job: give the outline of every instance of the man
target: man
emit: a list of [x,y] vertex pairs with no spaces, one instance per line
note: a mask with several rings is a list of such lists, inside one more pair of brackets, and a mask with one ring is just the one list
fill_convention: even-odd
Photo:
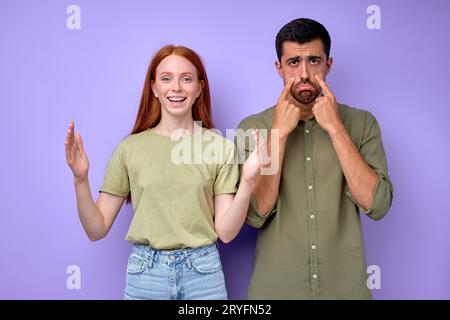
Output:
[[[276,106],[242,120],[238,128],[246,130],[253,128],[268,129],[267,148],[271,158],[278,157],[279,167],[275,174],[259,176],[254,187],[247,221],[252,227],[260,228],[257,241],[255,265],[248,293],[249,299],[371,299],[371,293],[367,286],[367,277],[359,209],[372,220],[379,220],[386,214],[392,202],[393,190],[389,177],[379,125],[371,113],[338,103],[332,91],[325,82],[326,75],[330,72],[333,60],[330,56],[330,38],[328,32],[322,24],[310,19],[296,19],[285,25],[278,33],[276,39],[277,61],[276,68],[285,86]],[[245,151],[249,153],[253,147],[249,145]],[[277,136],[275,143],[270,135]]]

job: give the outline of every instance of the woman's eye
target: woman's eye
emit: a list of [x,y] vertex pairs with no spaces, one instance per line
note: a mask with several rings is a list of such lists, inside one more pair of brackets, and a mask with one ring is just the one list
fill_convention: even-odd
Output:
[[168,77],[163,77],[162,76],[161,81],[166,82],[170,81],[171,79]]
[[186,77],[182,79],[183,81],[188,83],[192,81],[193,80],[189,77]]

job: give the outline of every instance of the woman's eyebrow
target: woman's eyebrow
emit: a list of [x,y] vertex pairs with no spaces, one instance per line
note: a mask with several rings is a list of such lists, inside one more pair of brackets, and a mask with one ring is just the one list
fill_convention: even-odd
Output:
[[[178,74],[176,73],[175,73],[167,71],[163,71],[159,74],[164,75],[169,75]],[[185,71],[185,72],[178,73],[181,75],[193,75],[193,73],[189,71]]]

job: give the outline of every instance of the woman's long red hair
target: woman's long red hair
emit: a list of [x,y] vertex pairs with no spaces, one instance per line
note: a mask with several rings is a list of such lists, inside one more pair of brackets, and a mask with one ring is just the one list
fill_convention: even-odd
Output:
[[[176,55],[181,56],[189,60],[196,67],[198,79],[202,81],[203,85],[201,93],[192,106],[192,116],[194,121],[201,121],[202,126],[209,129],[213,128],[211,109],[211,100],[208,80],[205,68],[199,55],[192,50],[183,46],[167,45],[158,50],[151,60],[147,72],[139,108],[133,129],[130,134],[136,134],[156,126],[161,121],[161,105],[159,100],[155,97],[152,89],[152,85],[155,80],[157,67],[163,59],[170,55]],[[127,199],[127,203],[131,202],[131,193]]]
[[209,86],[207,75],[203,64],[199,55],[189,48],[182,46],[167,45],[161,48],[153,57],[148,68],[146,76],[142,95],[138,112],[134,126],[132,130],[131,134],[135,134],[156,126],[161,119],[161,105],[159,101],[153,94],[152,85],[156,75],[156,70],[161,61],[169,55],[179,55],[189,60],[195,67],[198,73],[198,77],[203,83],[203,88],[201,94],[196,100],[192,107],[192,116],[194,121],[201,121],[202,126],[209,129],[213,127],[211,112],[211,102]]

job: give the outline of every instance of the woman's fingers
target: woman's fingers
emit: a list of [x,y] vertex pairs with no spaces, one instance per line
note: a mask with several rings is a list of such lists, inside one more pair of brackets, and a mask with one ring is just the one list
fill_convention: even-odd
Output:
[[83,139],[81,138],[81,134],[77,133],[76,136],[76,142],[78,149],[79,152],[80,150],[80,153],[84,153],[84,148]]
[[270,159],[267,152],[267,143],[265,139],[261,134],[258,128],[256,133],[258,138],[258,157],[259,163],[261,167],[264,167],[270,164]]
[[66,138],[64,142],[65,146],[66,156],[67,161],[70,163],[73,161],[77,147],[77,145],[74,132],[74,123],[72,119],[69,124],[69,126],[67,130],[67,134]]
[[73,164],[73,160],[74,160],[76,152],[76,145],[77,144],[73,143],[70,148],[70,154],[69,158],[70,164]]
[[66,158],[68,162],[70,161],[72,148],[71,133],[71,126],[72,122],[69,123],[69,128],[67,129],[67,133],[66,137],[64,141],[66,154]]
[[263,151],[263,147],[262,143],[264,143],[264,139],[260,137],[260,132],[258,128],[252,130],[252,134],[255,141],[255,147],[253,151],[254,161],[258,164],[259,168],[263,162],[263,155],[264,157]]
[[77,147],[77,150],[81,153],[83,150],[82,142],[81,137],[79,133],[78,132],[75,136],[75,143]]
[[71,152],[71,149],[67,141],[67,138],[64,142],[65,146],[65,150],[66,156],[67,161],[69,161]]
[[72,119],[69,124],[69,127],[67,131],[67,140],[69,144],[75,143],[74,142],[74,123]]
[[256,134],[256,130],[254,128],[252,131],[252,135],[255,142],[255,146],[253,150],[249,156],[250,159],[251,157],[250,162],[254,163],[252,162],[258,161],[258,139]]
[[72,121],[71,121],[67,130],[67,136],[66,134],[65,144],[69,146],[70,148],[74,141],[74,125]]
[[261,155],[262,157],[261,150],[261,142],[259,129],[255,129],[254,132],[255,139],[256,143],[257,153],[258,158],[258,162],[261,163]]

